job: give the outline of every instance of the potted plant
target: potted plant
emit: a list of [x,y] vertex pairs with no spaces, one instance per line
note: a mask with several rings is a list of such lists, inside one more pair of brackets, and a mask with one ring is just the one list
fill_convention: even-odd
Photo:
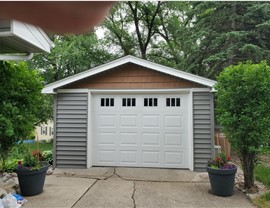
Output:
[[14,171],[17,173],[19,182],[20,192],[21,190],[21,195],[26,196],[31,196],[39,194],[43,191],[44,184],[47,171],[49,166],[47,162],[43,161],[42,160],[42,152],[37,150],[33,150],[32,154],[28,151],[25,155],[23,160],[22,161],[18,161],[18,165],[16,167]]
[[227,197],[233,195],[233,191],[235,178],[235,174],[237,170],[237,166],[231,163],[231,159],[228,155],[228,158],[225,153],[221,153],[213,160],[208,161],[208,164],[206,168],[209,176],[212,192],[215,195]]

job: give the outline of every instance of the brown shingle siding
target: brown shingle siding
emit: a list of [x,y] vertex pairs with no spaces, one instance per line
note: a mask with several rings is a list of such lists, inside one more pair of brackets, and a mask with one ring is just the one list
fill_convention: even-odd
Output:
[[204,87],[202,85],[182,79],[156,71],[143,67],[133,64],[126,64],[119,67],[113,69],[104,73],[102,73],[92,77],[86,78],[78,82],[76,82],[63,88],[72,89],[80,88],[103,89],[144,89],[142,88],[151,89],[174,88],[197,88]]

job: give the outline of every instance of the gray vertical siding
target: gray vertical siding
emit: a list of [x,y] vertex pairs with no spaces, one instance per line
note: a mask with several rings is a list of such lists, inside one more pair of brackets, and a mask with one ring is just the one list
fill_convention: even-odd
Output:
[[193,92],[193,120],[194,126],[193,124],[194,140],[194,171],[206,171],[205,167],[206,167],[208,160],[212,158],[213,146],[213,142],[212,138],[213,134],[213,101],[212,96],[210,92]]
[[87,160],[87,97],[87,93],[62,93],[57,95],[56,103],[55,122],[55,168],[86,168]]

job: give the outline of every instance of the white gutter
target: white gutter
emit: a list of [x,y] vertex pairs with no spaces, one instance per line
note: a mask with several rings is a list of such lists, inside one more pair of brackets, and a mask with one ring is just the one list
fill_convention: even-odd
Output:
[[24,55],[19,54],[15,55],[12,55],[8,54],[4,55],[0,54],[0,60],[10,60],[15,61],[28,60],[32,59],[33,55],[33,53],[28,53]]

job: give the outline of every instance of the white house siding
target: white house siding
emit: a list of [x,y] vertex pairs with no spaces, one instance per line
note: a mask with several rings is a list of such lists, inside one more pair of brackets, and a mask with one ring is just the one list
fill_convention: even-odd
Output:
[[214,123],[213,118],[213,95],[209,92],[193,92],[193,122],[194,144],[194,171],[205,171],[206,166],[208,160],[212,158],[213,150],[213,140],[212,140],[214,132],[213,123]]
[[54,143],[55,157],[54,163],[55,167],[60,168],[86,168],[87,152],[86,145],[87,147],[87,104],[88,100],[87,97],[87,93],[64,93],[56,95],[55,104],[55,136]]
[[42,123],[42,124],[38,126],[37,125],[35,130],[36,140],[42,141],[44,140],[48,141],[52,139],[53,137],[53,129],[54,131],[53,122],[50,120],[48,120],[47,123]]

